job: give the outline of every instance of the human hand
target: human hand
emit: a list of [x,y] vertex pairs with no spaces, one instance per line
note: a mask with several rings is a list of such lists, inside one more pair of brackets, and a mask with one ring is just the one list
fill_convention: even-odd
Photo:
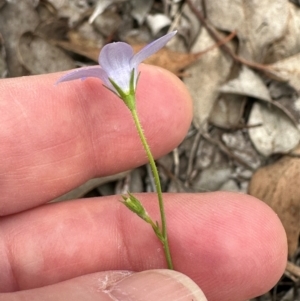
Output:
[[[173,274],[162,270],[130,274],[108,271],[117,270],[139,271],[166,268],[165,261],[161,246],[150,227],[120,204],[118,196],[79,200],[64,203],[46,204],[47,202],[94,177],[112,174],[138,166],[146,162],[146,157],[128,113],[123,103],[95,79],[71,82],[56,87],[52,84],[60,77],[60,73],[39,76],[0,80],[0,153],[1,157],[0,234],[0,292],[12,292],[0,295],[0,300],[128,300],[125,295],[130,293],[133,300],[198,300],[193,289],[182,289]],[[220,300],[244,300],[267,291],[274,285],[284,270],[287,254],[286,237],[280,222],[272,210],[263,203],[250,196],[239,194],[219,192],[203,194],[165,194],[165,199],[170,245],[176,270],[189,276],[201,287],[209,301]],[[141,66],[142,74],[137,91],[138,109],[148,140],[156,157],[162,156],[176,147],[184,137],[191,121],[192,110],[189,96],[183,84],[176,77],[161,69],[150,66]],[[139,194],[139,198],[153,217],[159,216],[155,194]],[[115,292],[125,293],[109,296],[107,292],[113,286]],[[125,278],[115,286],[112,279]]]

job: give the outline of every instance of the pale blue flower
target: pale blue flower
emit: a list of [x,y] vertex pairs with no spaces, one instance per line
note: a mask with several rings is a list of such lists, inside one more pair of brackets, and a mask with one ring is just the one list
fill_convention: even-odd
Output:
[[89,77],[95,77],[101,79],[104,85],[123,99],[124,95],[128,95],[132,93],[132,88],[135,92],[139,72],[138,71],[138,67],[141,62],[165,46],[170,39],[177,33],[174,31],[154,41],[135,54],[133,53],[133,49],[129,44],[122,42],[117,42],[108,44],[103,47],[100,53],[98,61],[101,66],[94,66],[77,69],[66,74],[57,81],[57,84],[63,82],[77,79],[81,79],[83,80]]

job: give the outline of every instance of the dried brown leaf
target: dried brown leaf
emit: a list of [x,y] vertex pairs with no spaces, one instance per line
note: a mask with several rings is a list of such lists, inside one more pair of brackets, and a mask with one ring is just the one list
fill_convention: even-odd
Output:
[[92,60],[96,62],[98,62],[98,58],[99,54],[100,51],[99,46],[96,45],[95,41],[91,40],[85,39],[82,37],[76,32],[69,31],[69,41],[53,40],[49,41],[53,44],[60,47],[65,50],[81,55]]
[[[191,65],[199,59],[202,55],[202,53],[186,53],[173,51],[167,48],[163,48],[158,52],[153,55],[144,61],[145,63],[158,66],[168,70],[178,75],[184,69]],[[136,53],[141,49],[147,45],[131,45]]]
[[[250,194],[260,199],[269,205],[277,213],[283,224],[287,234],[289,250],[289,255],[293,255],[297,247],[300,231],[300,187],[299,183],[300,173],[300,158],[294,158],[286,156],[273,164],[259,169],[252,177],[249,187],[249,194]],[[298,148],[297,153],[300,154],[300,148]]]

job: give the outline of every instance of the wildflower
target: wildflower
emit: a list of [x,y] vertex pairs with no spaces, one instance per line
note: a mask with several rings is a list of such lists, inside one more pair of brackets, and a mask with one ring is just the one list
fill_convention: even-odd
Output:
[[101,66],[96,66],[81,68],[70,72],[61,77],[56,83],[59,83],[72,80],[79,79],[83,80],[89,77],[95,77],[100,79],[106,87],[115,93],[122,99],[127,95],[131,95],[135,92],[139,73],[138,72],[138,67],[141,62],[165,46],[170,39],[177,33],[174,31],[154,41],[135,54],[133,53],[133,49],[129,44],[122,42],[117,42],[108,44],[103,47],[100,53],[98,61]]
[[100,66],[81,68],[68,73],[61,77],[55,84],[67,81],[78,79],[84,80],[88,77],[95,77],[101,79],[104,85],[122,99],[130,111],[143,146],[147,155],[152,171],[157,192],[161,218],[161,226],[156,222],[155,224],[138,199],[128,192],[128,196],[122,196],[123,200],[122,203],[145,221],[151,225],[156,235],[163,245],[165,252],[168,268],[173,269],[173,265],[170,252],[167,236],[166,222],[162,192],[158,171],[148,143],[145,136],[135,107],[136,97],[136,88],[139,75],[138,71],[138,67],[141,62],[165,46],[168,41],[177,33],[174,31],[154,41],[135,54],[132,48],[129,44],[122,42],[112,43],[104,46],[101,51],[98,59]]

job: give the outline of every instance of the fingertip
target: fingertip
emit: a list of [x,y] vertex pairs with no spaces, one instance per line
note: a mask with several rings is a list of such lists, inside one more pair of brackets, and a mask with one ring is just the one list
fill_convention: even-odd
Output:
[[[151,65],[141,64],[141,70],[146,70],[147,74],[149,80],[155,80],[156,87],[159,89],[163,97],[169,98],[169,97],[173,98],[177,101],[182,102],[184,107],[189,114],[186,116],[192,118],[193,110],[193,104],[191,96],[186,86],[180,78],[173,73],[163,68]],[[147,87],[142,86],[141,88],[145,91],[149,92],[153,87],[150,82]]]
[[[191,96],[187,88],[181,80],[177,76],[165,69],[151,65],[142,64],[140,67],[141,73],[139,84],[137,91],[137,103],[138,107],[141,111],[141,114],[152,112],[154,113],[153,119],[158,121],[159,120],[162,125],[165,120],[170,124],[170,133],[175,136],[173,140],[177,142],[172,147],[176,147],[184,138],[190,126],[193,115],[193,108]],[[144,99],[143,107],[141,107],[141,103]],[[156,119],[155,115],[159,115]]]
[[[223,300],[245,300],[263,294],[274,286],[283,274],[286,265],[287,255],[287,243],[285,231],[278,217],[271,208],[259,200],[248,195],[226,192],[205,193],[201,197],[201,211],[197,212],[196,201],[198,195],[190,195],[189,200],[194,199],[194,208],[185,209],[184,214],[188,216],[188,222],[196,227],[198,233],[191,233],[185,241],[180,240],[183,247],[179,250],[176,267],[181,271],[186,272],[188,276],[195,280],[203,290],[209,300]],[[191,249],[195,250],[190,260],[190,267],[180,261],[180,254],[189,254]],[[196,262],[199,267],[198,271],[193,267]],[[186,218],[182,216],[181,227]],[[213,289],[218,283],[218,290]],[[176,234],[179,229],[174,229]],[[192,271],[191,275],[187,270]]]

